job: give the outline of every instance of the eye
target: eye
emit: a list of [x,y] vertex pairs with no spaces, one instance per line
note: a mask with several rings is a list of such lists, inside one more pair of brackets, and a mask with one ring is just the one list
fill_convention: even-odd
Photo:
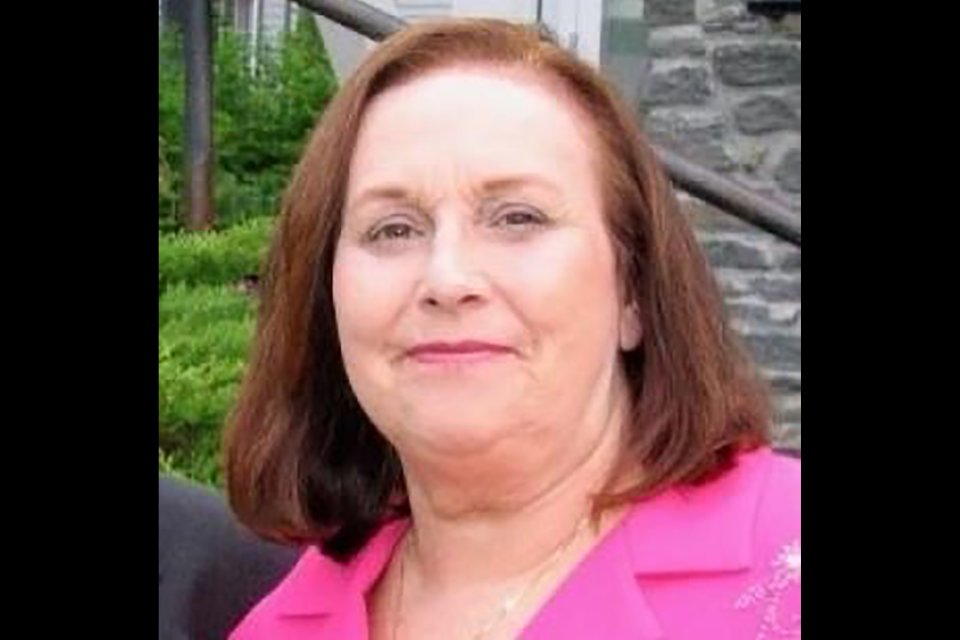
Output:
[[413,235],[414,229],[409,225],[405,223],[391,223],[381,227],[372,234],[372,239],[377,240],[396,240],[409,238]]
[[543,213],[533,208],[519,207],[509,207],[503,209],[495,218],[493,222],[494,226],[518,230],[540,226],[546,224],[547,220]]
[[416,227],[408,221],[393,219],[380,224],[369,231],[366,235],[366,240],[371,243],[395,243],[407,241],[420,236],[423,233]]

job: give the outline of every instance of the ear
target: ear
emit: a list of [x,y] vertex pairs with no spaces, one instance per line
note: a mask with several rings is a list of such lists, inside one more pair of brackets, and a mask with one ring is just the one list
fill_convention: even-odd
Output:
[[621,314],[619,332],[619,341],[620,349],[625,352],[631,351],[641,344],[643,333],[643,329],[640,317],[639,306],[635,303],[631,303],[624,308]]

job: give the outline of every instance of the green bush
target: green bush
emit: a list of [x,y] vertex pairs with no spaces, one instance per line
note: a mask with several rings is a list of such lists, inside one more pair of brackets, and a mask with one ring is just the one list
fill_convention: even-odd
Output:
[[254,218],[274,216],[279,210],[281,199],[287,176],[280,177],[270,174],[250,175],[240,178],[225,171],[219,171],[216,181],[215,211],[220,212],[216,225],[220,229]]
[[[214,49],[214,104],[213,127],[216,162],[214,175],[215,204],[219,227],[227,227],[241,220],[275,213],[283,188],[315,122],[336,89],[336,81],[320,34],[312,17],[301,11],[293,29],[281,37],[276,46],[261,48],[256,67],[251,70],[249,38],[228,28],[220,27]],[[161,229],[169,229],[179,225],[179,199],[182,192],[184,80],[180,36],[170,28],[160,38],[160,129],[162,165],[177,168],[169,180],[174,197],[160,195]]]
[[207,484],[221,484],[219,464],[219,444],[224,421],[234,400],[246,363],[255,324],[255,302],[249,295],[231,286],[189,286],[181,283],[170,286],[160,297],[159,365],[159,438],[161,471],[174,472]]
[[177,468],[175,462],[170,455],[165,453],[161,447],[159,450],[159,473],[181,477],[186,477],[184,473]]
[[219,447],[223,423],[232,405],[243,373],[254,328],[255,299],[237,284],[245,276],[259,272],[268,247],[282,191],[312,127],[336,88],[334,75],[314,20],[302,12],[295,26],[273,49],[259,51],[257,67],[250,69],[250,43],[246,37],[220,25],[214,51],[214,139],[216,159],[214,182],[218,232],[188,233],[182,231],[184,123],[184,78],[181,37],[172,29],[165,29],[160,41],[159,106],[159,247],[160,327],[159,354],[159,471],[181,475],[208,484],[220,484]]
[[162,293],[171,283],[200,284],[236,284],[243,276],[259,273],[268,248],[274,225],[274,218],[253,218],[222,231],[197,233],[182,232],[159,235],[159,286]]

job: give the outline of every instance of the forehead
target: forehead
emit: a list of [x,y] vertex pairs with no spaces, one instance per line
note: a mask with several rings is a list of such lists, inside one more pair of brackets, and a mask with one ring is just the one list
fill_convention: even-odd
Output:
[[380,181],[403,181],[426,173],[443,174],[455,171],[461,176],[483,179],[491,175],[531,174],[566,183],[574,173],[581,178],[593,178],[594,152],[593,134],[588,120],[562,91],[549,82],[530,73],[481,67],[477,68],[452,68],[432,72],[387,90],[372,101],[363,117],[354,155],[351,162],[350,193]]

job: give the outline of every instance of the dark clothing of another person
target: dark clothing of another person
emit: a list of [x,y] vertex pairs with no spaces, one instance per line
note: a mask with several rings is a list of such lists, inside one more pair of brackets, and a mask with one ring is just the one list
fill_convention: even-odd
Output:
[[262,541],[235,520],[222,497],[215,492],[196,484],[161,475],[159,479],[159,639],[164,640],[224,640],[245,615],[290,570],[301,551]]

